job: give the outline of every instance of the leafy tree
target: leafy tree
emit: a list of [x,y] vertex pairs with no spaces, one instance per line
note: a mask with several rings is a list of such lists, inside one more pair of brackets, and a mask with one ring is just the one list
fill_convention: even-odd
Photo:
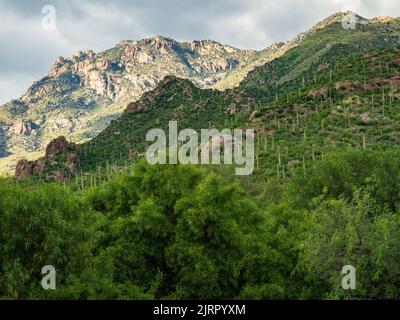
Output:
[[251,274],[251,268],[246,261],[257,259],[264,262],[274,258],[267,254],[270,250],[259,237],[264,219],[256,205],[237,183],[226,184],[220,176],[191,166],[151,166],[140,162],[134,168],[131,176],[120,177],[100,188],[92,190],[87,198],[96,210],[101,211],[109,217],[110,229],[108,236],[100,242],[97,251],[108,250],[116,261],[114,279],[117,283],[121,283],[139,286],[157,297],[188,299],[201,298],[231,298],[238,297],[242,288],[249,281],[256,282],[262,276]]
[[[399,217],[388,209],[383,210],[371,196],[371,189],[355,189],[353,201],[348,202],[343,199],[333,200],[316,200],[315,208],[307,213],[305,220],[306,230],[302,235],[303,239],[299,244],[301,251],[299,262],[300,267],[305,268],[307,273],[313,277],[315,286],[321,287],[318,291],[320,298],[341,299],[359,298],[374,299],[398,299],[400,295],[398,284],[400,280],[400,274],[395,266],[400,258],[398,245]],[[341,287],[342,269],[346,265],[352,265],[356,271],[356,290],[345,290]]]
[[59,287],[66,285],[69,274],[78,274],[84,269],[90,255],[90,246],[89,242],[90,236],[90,217],[84,214],[88,209],[82,202],[77,195],[60,186],[44,184],[33,188],[15,185],[10,183],[1,183],[0,188],[0,297],[25,299],[51,296],[50,292],[46,293],[41,286],[42,275],[41,270],[46,265],[52,265],[56,268],[57,283]]

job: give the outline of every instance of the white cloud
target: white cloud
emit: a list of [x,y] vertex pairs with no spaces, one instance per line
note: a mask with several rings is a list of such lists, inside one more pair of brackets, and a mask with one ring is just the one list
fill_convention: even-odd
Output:
[[7,77],[0,76],[0,104],[4,103],[14,98],[19,96],[31,83],[32,76],[29,74],[23,74],[15,73],[17,74],[7,76]]

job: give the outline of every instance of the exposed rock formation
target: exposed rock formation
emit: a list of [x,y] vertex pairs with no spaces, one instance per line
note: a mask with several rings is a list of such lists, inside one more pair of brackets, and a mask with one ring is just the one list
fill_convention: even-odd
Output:
[[61,153],[65,153],[69,150],[67,149],[73,145],[74,144],[71,144],[67,141],[65,137],[61,136],[61,137],[55,139],[50,142],[46,148],[45,158],[49,158],[53,158],[52,157]]
[[67,141],[65,137],[61,136],[51,141],[48,145],[46,149],[45,157],[34,161],[30,161],[23,159],[19,161],[16,167],[15,175],[16,179],[21,180],[33,176],[39,176],[46,172],[48,176],[48,180],[60,182],[69,178],[71,174],[75,174],[79,172],[77,166],[80,161],[79,157],[76,155],[77,147],[76,145]]
[[19,120],[20,121],[16,121],[11,127],[10,126],[9,133],[17,135],[24,135],[28,136],[32,134],[37,127],[33,122],[29,121]]
[[33,164],[27,160],[25,159],[19,161],[16,167],[15,176],[18,180],[24,179],[32,175],[33,173]]
[[46,165],[45,161],[42,159],[40,159],[36,161],[34,167],[33,166],[33,170],[32,174],[39,174],[43,173],[44,169],[45,169]]

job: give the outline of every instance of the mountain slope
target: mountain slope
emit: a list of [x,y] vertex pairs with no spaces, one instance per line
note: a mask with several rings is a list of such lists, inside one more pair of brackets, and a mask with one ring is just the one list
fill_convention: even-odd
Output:
[[[99,180],[110,170],[124,167],[146,150],[145,134],[152,128],[167,129],[168,121],[177,120],[180,128],[198,129],[212,127],[220,129],[251,127],[257,130],[257,170],[269,176],[276,175],[284,180],[298,171],[306,174],[308,166],[329,151],[348,147],[363,148],[386,148],[399,143],[399,113],[400,57],[398,32],[400,25],[400,19],[395,19],[388,23],[374,22],[361,26],[359,30],[342,30],[338,22],[320,30],[303,43],[281,57],[250,73],[238,88],[222,92],[197,88],[187,80],[168,77],[155,89],[145,94],[141,100],[129,105],[125,113],[91,141],[79,146],[73,153],[80,159],[77,165],[78,172],[93,172]],[[51,177],[53,171],[62,171],[73,177],[74,173],[64,167],[68,154],[62,153],[54,164],[46,167],[44,176]],[[313,51],[312,60],[303,65],[297,64]]]
[[243,80],[240,87],[251,94],[256,96],[265,101],[276,98],[276,94],[285,94],[286,91],[302,85],[303,81],[314,81],[314,78],[321,69],[326,69],[334,66],[335,60],[345,57],[354,53],[387,47],[397,47],[400,43],[400,30],[399,19],[382,20],[376,19],[370,20],[362,20],[362,23],[358,24],[356,29],[343,29],[339,21],[335,21],[318,30],[318,32],[304,40],[301,44],[280,58],[275,60],[271,63],[266,64],[251,71],[248,77]]
[[[246,97],[241,97],[232,92],[228,93],[210,89],[200,89],[187,80],[169,76],[164,79],[156,89],[145,93],[139,101],[129,104],[125,112],[117,119],[112,121],[109,126],[93,139],[67,152],[61,148],[55,155],[37,161],[44,161],[46,165],[40,173],[41,176],[51,180],[55,177],[61,176],[73,178],[77,172],[103,171],[129,164],[131,160],[143,154],[148,143],[145,142],[146,133],[153,128],[161,128],[167,131],[169,120],[177,120],[180,129],[190,127],[197,129],[212,127],[235,127],[241,124],[245,124],[247,119],[239,113],[239,108],[246,108],[248,116],[256,106],[255,101]],[[71,154],[76,155],[78,160],[74,166],[75,171],[65,167]],[[21,162],[23,167],[17,170],[17,177],[25,177],[26,162]],[[37,167],[37,162],[33,162],[32,167],[28,168],[28,173]],[[61,174],[63,171],[66,175]]]
[[44,150],[44,146],[52,139],[60,135],[64,135],[74,142],[83,142],[95,136],[122,113],[128,103],[139,99],[143,93],[154,88],[167,74],[188,79],[201,88],[214,88],[221,90],[237,86],[251,70],[281,56],[290,49],[294,48],[321,29],[332,23],[340,20],[345,15],[341,13],[332,16],[319,23],[308,31],[285,43],[274,44],[259,52],[248,50],[240,50],[208,40],[179,43],[171,39],[159,36],[138,41],[123,41],[114,48],[98,54],[91,51],[80,52],[69,58],[58,58],[48,75],[31,86],[25,95],[0,107],[0,127],[3,137],[0,141],[0,157],[8,157],[0,160],[0,172],[6,165],[12,169],[18,158],[27,157],[31,158]]
[[205,88],[211,87],[240,65],[247,63],[257,52],[249,50],[241,50],[209,40],[204,41],[182,42],[159,36],[138,41],[123,41],[114,48],[98,54],[91,51],[80,52],[69,58],[58,58],[48,75],[39,81],[35,82],[20,99],[11,101],[0,107],[1,130],[4,139],[0,140],[1,145],[0,156],[4,157],[10,153],[21,156],[27,153],[43,150],[45,145],[56,136],[63,135],[76,142],[81,142],[91,138],[97,134],[122,113],[128,103],[139,99],[143,93],[156,87],[165,76],[172,75],[189,79],[198,86]]
[[[228,75],[214,86],[216,89],[223,90],[229,88],[233,88],[239,85],[242,80],[246,78],[249,73],[256,68],[264,65],[280,57],[288,51],[298,46],[320,30],[325,28],[331,25],[342,21],[347,16],[354,13],[350,12],[340,12],[332,15],[313,26],[310,30],[301,33],[294,38],[284,43],[276,43],[257,53],[257,55],[248,63],[240,66]],[[366,23],[369,21],[361,16],[355,15],[355,17],[358,23]]]

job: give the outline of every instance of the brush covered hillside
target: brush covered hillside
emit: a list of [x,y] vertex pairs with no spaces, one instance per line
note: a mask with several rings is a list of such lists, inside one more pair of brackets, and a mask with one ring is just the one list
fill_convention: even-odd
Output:
[[[355,30],[342,30],[339,13],[303,41],[279,57],[253,70],[237,87],[223,91],[199,88],[189,80],[171,76],[165,77],[156,88],[145,93],[140,100],[129,103],[124,112],[96,137],[82,144],[74,144],[64,137],[57,138],[47,146],[45,157],[32,161],[19,161],[15,178],[1,178],[0,190],[0,298],[11,299],[308,299],[400,299],[400,274],[398,268],[400,257],[400,137],[399,133],[400,101],[400,19],[361,19]],[[237,177],[230,166],[150,165],[142,158],[147,146],[145,133],[154,128],[167,129],[169,120],[177,120],[179,129],[226,128],[254,128],[256,132],[256,168],[251,176]],[[49,263],[57,269],[57,290],[43,290],[40,285],[40,269]],[[342,268],[349,265],[356,269],[356,285],[351,291],[342,287]]]
[[[260,52],[238,49],[209,40],[188,42],[178,42],[172,39],[158,36],[138,41],[122,41],[115,47],[97,54],[90,50],[83,52],[77,52],[74,56],[67,58],[60,57],[53,65],[48,75],[33,84],[21,98],[11,101],[0,107],[0,171],[5,166],[11,169],[15,164],[15,160],[24,156],[33,157],[44,150],[46,145],[53,139],[61,135],[76,143],[80,143],[95,136],[122,113],[128,103],[138,100],[144,92],[154,89],[164,77],[170,75],[188,79],[201,88],[212,88],[228,76],[234,74],[249,64],[249,70],[269,59],[287,50],[289,46],[274,45]],[[242,80],[246,73],[241,72],[235,79]],[[219,85],[222,90],[229,83]]]
[[[317,24],[309,30],[286,42],[273,44],[261,51],[242,50],[210,40],[186,42],[179,42],[169,38],[158,36],[137,41],[122,41],[113,48],[97,54],[90,50],[80,51],[68,58],[59,57],[52,66],[48,75],[33,84],[22,97],[0,106],[0,172],[13,171],[18,160],[22,158],[34,159],[43,154],[46,146],[53,138],[63,135],[75,143],[81,143],[90,139],[98,134],[123,112],[128,104],[139,99],[143,93],[155,88],[165,76],[173,76],[188,79],[200,88],[214,88],[220,90],[236,87],[251,70],[281,56],[289,50],[297,46],[323,28],[342,19],[343,14],[335,14]],[[366,20],[359,17],[360,22]]]
[[[388,21],[372,20],[359,25],[355,30],[342,29],[340,22],[335,20],[320,29],[299,45],[273,61],[255,69],[237,88],[224,91],[200,89],[187,80],[174,77],[166,77],[157,88],[147,93],[138,101],[128,105],[123,115],[111,123],[107,128],[91,141],[77,146],[75,152],[58,152],[57,161],[46,157],[30,164],[26,164],[17,171],[17,176],[25,177],[38,166],[39,178],[50,180],[60,175],[71,180],[78,174],[95,175],[100,176],[99,172],[122,169],[146,151],[146,133],[153,128],[161,128],[167,131],[169,121],[174,120],[178,121],[178,129],[190,128],[197,130],[204,128],[254,128],[257,133],[257,169],[268,176],[277,175],[284,179],[298,170],[306,172],[309,160],[314,161],[323,157],[324,153],[349,146],[360,148],[382,148],[398,143],[398,115],[400,74],[399,66],[400,20],[393,19]],[[70,171],[68,157],[79,159]]]

